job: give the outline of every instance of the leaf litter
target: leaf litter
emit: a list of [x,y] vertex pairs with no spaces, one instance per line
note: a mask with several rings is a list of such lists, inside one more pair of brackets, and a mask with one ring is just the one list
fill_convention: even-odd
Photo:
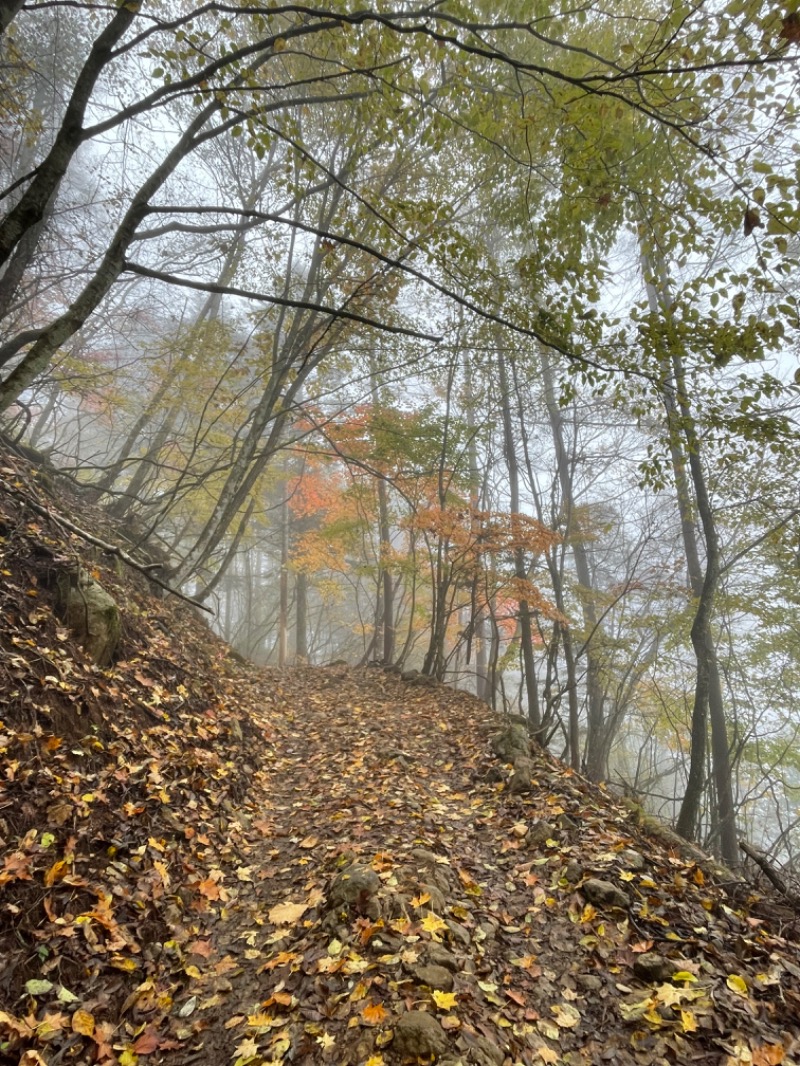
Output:
[[56,524],[0,499],[2,701],[0,831],[0,1062],[25,1064],[91,1063],[258,1066],[267,1063],[399,1066],[403,1063],[490,1066],[602,1063],[788,1064],[800,1063],[800,955],[796,915],[776,897],[735,879],[720,884],[720,871],[697,854],[647,833],[630,809],[548,756],[534,752],[531,788],[520,795],[508,788],[512,769],[490,755],[489,738],[505,726],[482,702],[442,686],[410,684],[380,667],[258,670],[233,655],[185,606],[150,598],[146,583],[93,560],[104,584],[126,605],[122,658],[111,669],[99,670],[73,643],[52,612],[49,575],[84,549]]

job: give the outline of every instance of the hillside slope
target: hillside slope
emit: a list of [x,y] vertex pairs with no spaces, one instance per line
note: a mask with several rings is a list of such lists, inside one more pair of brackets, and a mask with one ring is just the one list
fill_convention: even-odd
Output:
[[[151,598],[145,580],[115,570],[57,524],[70,500],[45,501],[23,465],[9,460],[0,476],[2,706],[0,828],[0,1061],[9,1063],[252,1064],[271,1062],[372,1066],[435,1062],[479,1066],[550,1063],[800,1063],[800,951],[793,916],[740,884],[717,885],[708,866],[646,835],[628,810],[543,754],[533,754],[531,789],[515,794],[509,786],[510,766],[492,754],[490,740],[504,725],[474,698],[437,686],[409,684],[379,669],[256,670],[235,659],[184,604]],[[123,642],[118,662],[102,671],[75,645],[53,612],[53,575],[80,555],[124,606]]]

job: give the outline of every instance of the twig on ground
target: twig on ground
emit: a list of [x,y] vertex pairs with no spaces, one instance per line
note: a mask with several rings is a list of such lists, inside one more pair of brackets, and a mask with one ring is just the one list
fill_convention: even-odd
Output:
[[770,863],[766,856],[751,845],[747,841],[741,840],[738,845],[742,851],[757,864],[774,887],[791,902],[793,906],[800,908],[800,895],[790,889],[780,875]]
[[152,582],[170,594],[213,615],[213,610],[204,604],[184,594],[152,574],[153,564],[141,564],[118,546],[107,542],[82,529],[63,516],[54,512],[38,503],[26,493],[10,485],[0,477],[0,489],[20,500],[33,511],[43,517],[51,519],[70,532],[108,553],[121,559],[125,564],[143,574]]

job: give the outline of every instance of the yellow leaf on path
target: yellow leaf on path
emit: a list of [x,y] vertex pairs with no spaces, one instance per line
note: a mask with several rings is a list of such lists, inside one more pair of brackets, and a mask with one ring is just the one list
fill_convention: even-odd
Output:
[[540,1048],[536,1052],[537,1056],[544,1062],[549,1064],[553,1064],[559,1062],[559,1057],[558,1053],[548,1047],[545,1046]]
[[693,1012],[685,1010],[681,1010],[681,1023],[684,1032],[692,1033],[698,1030],[698,1022]]
[[68,863],[64,860],[59,860],[50,867],[45,876],[44,882],[47,887],[53,886],[56,881],[64,877],[68,871]]
[[365,1066],[385,1066],[385,1060],[381,1054],[376,1054],[378,1055],[373,1055],[366,1061]]
[[247,1017],[247,1023],[250,1028],[257,1030],[261,1030],[268,1029],[272,1026],[274,1019],[272,1015],[262,1012],[258,1012]]
[[745,980],[739,975],[733,974],[728,976],[726,983],[728,988],[735,993],[744,997],[748,997],[748,986]]
[[452,993],[448,993],[440,991],[433,991],[432,996],[437,1006],[440,1010],[447,1011],[453,1010],[457,1004],[456,994]]
[[439,916],[431,911],[420,923],[421,927],[433,936],[447,929],[447,925]]
[[411,905],[416,908],[420,907],[429,902],[431,897],[429,893],[423,893],[417,896],[416,896],[411,899]]
[[311,835],[306,837],[300,842],[299,847],[305,849],[313,849],[319,842],[319,838],[313,835]]
[[270,910],[268,915],[269,921],[277,925],[291,925],[298,921],[307,910],[307,904],[303,903],[297,903],[287,902],[275,906]]
[[85,1036],[90,1037],[94,1034],[95,1026],[95,1020],[92,1014],[82,1009],[77,1009],[73,1015],[71,1024],[73,1031]]
[[551,1009],[557,1025],[561,1028],[571,1028],[577,1026],[581,1020],[581,1014],[575,1007],[567,1003],[553,1005]]

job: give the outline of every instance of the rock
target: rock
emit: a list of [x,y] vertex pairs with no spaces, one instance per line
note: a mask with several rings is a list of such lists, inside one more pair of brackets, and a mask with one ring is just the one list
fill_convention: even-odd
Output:
[[680,968],[678,964],[672,960],[653,952],[648,952],[638,956],[633,965],[633,972],[638,978],[646,983],[652,983],[669,981]]
[[411,857],[416,860],[419,864],[433,868],[437,865],[437,860],[438,856],[433,852],[428,849],[421,847],[414,847],[410,853]]
[[488,920],[478,924],[478,931],[480,935],[479,939],[490,942],[494,940],[497,934],[497,923]]
[[491,749],[496,756],[508,762],[513,762],[518,758],[528,758],[530,751],[530,741],[527,728],[518,724],[512,724],[502,732],[494,735],[491,741]]
[[439,967],[443,967],[453,972],[457,972],[459,968],[459,963],[449,951],[442,945],[434,943],[429,943],[425,950],[425,957],[427,961]]
[[542,847],[546,845],[547,840],[555,838],[557,830],[553,825],[546,821],[542,820],[531,823],[530,830],[527,840],[534,847]]
[[441,966],[432,963],[415,966],[411,970],[412,975],[419,984],[425,985],[433,989],[448,992],[452,991],[454,984],[453,975],[449,970]]
[[601,990],[603,986],[602,979],[593,974],[577,973],[575,976],[575,981],[584,991],[591,992],[597,992]]
[[430,899],[427,903],[422,905],[421,910],[431,910],[439,914],[443,913],[446,907],[446,900],[442,891],[435,885],[431,883],[425,883],[420,886],[421,893],[430,895]]
[[453,940],[465,947],[469,947],[471,940],[470,934],[465,928],[454,921],[449,919],[445,919],[449,931]]
[[646,865],[646,860],[641,854],[633,849],[626,849],[620,853],[619,858],[626,869],[639,872],[645,869]]
[[476,1066],[503,1066],[507,1054],[486,1036],[479,1036],[475,1047],[471,1048],[468,1054],[468,1060]]
[[381,887],[381,881],[377,874],[369,867],[353,864],[337,875],[332,884],[328,896],[328,902],[331,907],[339,909],[353,910],[374,920],[380,917],[380,904],[377,898],[377,894]]
[[115,601],[91,576],[86,570],[79,569],[77,574],[62,573],[58,578],[59,604],[67,626],[98,666],[109,666],[119,645],[121,630],[119,609]]
[[595,878],[590,878],[583,883],[581,890],[588,901],[594,905],[626,908],[630,905],[630,901],[626,894],[613,883]]
[[576,884],[582,880],[584,873],[584,868],[579,862],[573,859],[568,864],[564,872],[564,876],[567,881],[572,884]]
[[437,1058],[445,1052],[448,1046],[447,1036],[438,1021],[429,1013],[421,1011],[409,1011],[400,1017],[395,1027],[394,1048],[399,1054],[414,1058]]
[[513,772],[509,784],[509,789],[510,793],[515,795],[528,793],[532,790],[533,778],[533,764],[531,760],[524,756],[517,756],[513,762]]

